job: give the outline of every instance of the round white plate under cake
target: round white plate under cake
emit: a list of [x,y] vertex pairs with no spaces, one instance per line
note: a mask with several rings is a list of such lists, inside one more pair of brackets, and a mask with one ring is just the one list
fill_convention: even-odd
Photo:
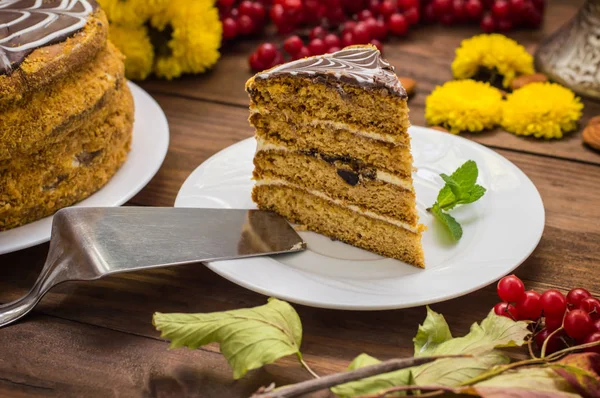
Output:
[[[419,269],[396,260],[385,258],[311,232],[299,232],[308,245],[306,252],[287,255],[208,263],[210,269],[239,285],[263,294],[310,306],[351,310],[377,310],[409,307],[442,301],[468,293],[495,281],[513,270],[529,256],[540,240],[544,227],[544,207],[538,191],[526,175],[513,164],[495,152],[467,139],[421,127],[410,127],[415,171],[414,178],[420,222],[429,228],[423,235],[426,269]],[[210,158],[193,172],[181,188],[175,203],[176,207],[233,208],[256,208],[250,197],[255,139],[247,139],[227,148]],[[476,162],[479,169],[478,183],[488,189],[485,195],[479,202],[454,209],[451,214],[463,225],[463,238],[455,244],[444,229],[425,209],[433,204],[444,183],[438,174],[452,172],[470,158]]]
[[[166,118],[162,110],[152,97],[135,84],[128,82],[134,99],[135,113],[131,150],[126,161],[105,186],[89,197],[74,206],[99,207],[120,206],[140,191],[158,171],[166,155],[169,143],[169,130]],[[45,218],[13,229],[0,232],[0,254],[11,252],[33,246],[48,241],[51,234],[52,217]]]

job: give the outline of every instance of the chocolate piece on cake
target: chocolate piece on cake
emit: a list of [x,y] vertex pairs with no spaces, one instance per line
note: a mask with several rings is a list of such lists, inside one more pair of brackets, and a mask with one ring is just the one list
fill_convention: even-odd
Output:
[[420,267],[425,267],[420,237],[424,226],[419,225],[412,179],[412,160],[410,145],[407,96],[391,65],[381,58],[379,51],[374,46],[352,46],[335,53],[297,60],[257,74],[247,82],[246,89],[250,97],[250,122],[256,129],[257,151],[254,159],[256,183],[251,196],[259,208],[277,212],[292,222],[305,225],[308,229],[362,248]]
[[124,77],[123,55],[107,40],[108,24],[105,14],[93,0],[62,1],[58,0],[5,0],[0,3],[0,230],[12,228],[52,214],[60,208],[74,204],[98,190],[109,180],[125,160],[130,146],[133,121],[133,100]]

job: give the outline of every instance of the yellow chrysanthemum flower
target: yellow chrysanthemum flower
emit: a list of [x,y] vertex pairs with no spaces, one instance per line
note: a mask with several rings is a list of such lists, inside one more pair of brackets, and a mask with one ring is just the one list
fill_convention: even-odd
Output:
[[431,125],[442,125],[454,134],[464,131],[476,132],[496,126],[501,121],[502,105],[502,93],[488,83],[471,80],[448,81],[442,86],[438,86],[425,100],[425,115],[427,122]]
[[144,80],[152,71],[154,56],[154,51],[148,34],[148,30],[146,26],[130,27],[123,26],[111,23],[109,33],[109,38],[119,49],[125,56],[125,72],[127,78],[135,80]]
[[452,64],[452,68],[453,74],[456,79],[465,79],[472,78],[483,70],[491,75],[498,74],[503,77],[502,84],[505,87],[509,87],[511,82],[517,75],[530,74],[534,73],[533,58],[523,47],[515,41],[500,34],[481,34],[468,39],[463,40],[460,47],[456,51],[456,56]]
[[[218,10],[214,6],[214,2],[210,0],[171,0],[164,12],[152,16],[151,25],[164,33],[170,33],[170,38],[167,43],[166,49],[157,49],[157,56],[154,71],[160,77],[171,79],[185,73],[201,73],[214,65],[220,56],[218,50],[221,44],[222,26],[219,20]],[[166,50],[168,54],[162,55],[161,50]]]
[[578,120],[582,117],[583,105],[571,90],[554,83],[531,83],[515,91],[506,98],[503,108],[502,126],[508,131],[518,135],[532,135],[538,138],[562,138],[564,133],[576,129]]
[[109,21],[118,24],[131,27],[142,25],[153,15],[163,12],[170,0],[97,0],[107,15]]

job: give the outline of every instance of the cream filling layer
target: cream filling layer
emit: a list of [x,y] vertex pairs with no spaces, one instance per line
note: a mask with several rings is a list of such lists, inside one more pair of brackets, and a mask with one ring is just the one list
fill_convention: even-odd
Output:
[[[413,191],[412,182],[408,179],[394,175],[385,171],[377,170],[376,173],[376,179],[390,184],[399,186],[404,189],[409,191]],[[285,146],[268,142],[264,138],[256,136],[257,145],[255,154],[264,151],[294,152]]]
[[[315,119],[310,124],[311,126],[315,126],[320,124],[329,126],[335,129],[348,131],[353,134],[359,136],[368,138],[374,140],[400,145],[402,143],[397,136],[376,133],[354,128],[344,123],[331,121],[327,120]],[[254,105],[250,109],[250,113],[253,114],[259,113],[260,114],[267,114],[270,112],[265,108]]]
[[364,210],[356,206],[347,204],[340,200],[331,197],[319,191],[308,189],[299,185],[280,179],[264,178],[256,181],[256,186],[271,185],[287,186],[306,191],[310,194],[316,196],[329,202],[350,210],[361,215],[386,222],[414,233],[420,233],[420,229],[416,226],[410,224],[390,217],[381,215],[368,210]]

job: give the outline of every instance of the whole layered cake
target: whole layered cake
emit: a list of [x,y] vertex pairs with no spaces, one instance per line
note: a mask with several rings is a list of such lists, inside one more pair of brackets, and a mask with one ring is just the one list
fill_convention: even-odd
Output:
[[250,97],[250,122],[256,129],[257,149],[254,160],[254,176],[256,183],[251,196],[260,208],[277,212],[292,222],[305,225],[308,229],[351,244],[420,267],[425,267],[420,235],[423,228],[419,223],[412,177],[413,166],[410,145],[407,95],[389,63],[382,59],[378,50],[372,46],[354,46],[335,53],[297,60],[257,74],[247,82],[246,89]]
[[108,24],[104,13],[93,0],[22,0],[18,1],[0,0],[0,230],[6,230],[50,215],[59,209],[73,204],[87,197],[105,185],[126,159],[130,147],[133,121],[133,100],[124,77],[123,55],[107,40]]

